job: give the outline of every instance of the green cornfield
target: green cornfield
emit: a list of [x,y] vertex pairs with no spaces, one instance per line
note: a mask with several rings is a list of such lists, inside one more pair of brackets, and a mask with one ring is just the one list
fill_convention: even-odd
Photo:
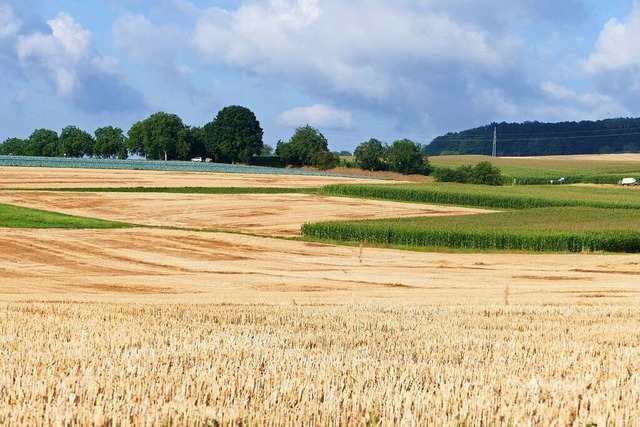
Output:
[[316,223],[302,226],[302,235],[313,239],[422,248],[446,247],[455,249],[494,250],[518,250],[538,252],[617,252],[640,253],[640,219],[633,210],[581,208],[548,208],[455,217],[431,217]]
[[580,206],[601,208],[640,209],[640,193],[633,189],[625,188],[610,188],[580,187],[564,185],[524,186],[506,186],[500,187],[442,183],[438,184],[376,185],[358,185],[342,184],[325,186],[320,192],[325,195],[357,197],[409,202],[479,207],[497,209],[525,209],[547,207],[575,207]]

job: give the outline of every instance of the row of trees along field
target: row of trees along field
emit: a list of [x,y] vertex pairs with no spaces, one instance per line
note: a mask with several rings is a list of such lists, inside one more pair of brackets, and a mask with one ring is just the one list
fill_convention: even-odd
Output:
[[66,126],[59,135],[54,130],[44,129],[37,129],[27,139],[9,138],[0,147],[0,154],[15,155],[57,157],[94,157],[126,159],[130,155],[142,156],[152,160],[185,160],[196,156],[209,157],[220,162],[248,162],[250,157],[260,153],[263,147],[262,129],[254,114],[247,108],[239,106],[229,106],[220,110],[214,120],[202,127],[186,126],[178,115],[160,112],[151,115],[146,119],[133,124],[126,135],[122,129],[111,126],[102,127],[96,130],[93,135],[74,126]]
[[[130,155],[141,156],[151,160],[185,160],[196,157],[211,158],[214,162],[250,164],[260,154],[271,155],[273,148],[263,143],[263,131],[254,113],[247,108],[240,106],[229,106],[220,110],[214,120],[201,127],[186,126],[178,115],[161,112],[153,114],[146,119],[133,124],[126,134],[118,127],[108,126],[97,129],[93,135],[74,126],[66,126],[60,134],[48,129],[37,129],[27,139],[9,138],[0,145],[0,155],[62,157],[93,157],[126,159]],[[308,125],[297,129],[288,142],[279,141],[276,152],[279,157],[273,165],[312,166],[327,170],[338,165],[339,157],[328,150],[328,141],[318,130]]]
[[617,118],[597,121],[563,122],[557,123],[528,122],[520,123],[493,123],[489,125],[436,137],[431,143],[423,147],[423,154],[428,155],[456,155],[475,154],[488,155],[492,153],[494,128],[497,130],[497,156],[527,156],[616,153],[627,152],[640,152],[640,118]]
[[66,126],[59,135],[55,131],[47,129],[36,129],[27,139],[9,138],[0,145],[0,154],[8,155],[59,157],[82,157],[127,158],[126,138],[121,128],[109,126],[98,128],[93,135],[74,126]]

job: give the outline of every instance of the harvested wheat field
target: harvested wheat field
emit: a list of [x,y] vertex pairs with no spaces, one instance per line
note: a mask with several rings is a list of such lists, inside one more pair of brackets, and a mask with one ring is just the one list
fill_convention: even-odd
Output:
[[[336,218],[458,213],[456,208],[318,197],[303,194],[253,195],[207,195],[22,192],[1,191],[0,201],[102,218],[193,229],[132,228],[106,230],[0,229],[0,425],[466,425],[636,425],[640,419],[640,262],[637,255],[574,254],[506,254],[428,253],[329,245],[270,237],[195,230],[213,228],[264,234],[294,235],[304,221]],[[117,186],[112,170],[89,186]],[[32,177],[18,186],[53,186]],[[181,186],[180,176],[150,186]],[[266,177],[275,188],[284,186],[278,177]]]
[[236,194],[222,195],[147,193],[82,193],[27,191],[0,191],[0,202],[75,215],[127,222],[143,225],[206,229],[284,236],[299,236],[301,226],[306,222],[417,216],[440,216],[488,213],[488,210],[357,199],[321,196],[306,194]]
[[248,187],[271,188],[275,187],[290,188],[319,188],[325,185],[347,183],[389,183],[389,181],[359,178],[347,178],[336,176],[264,175],[256,174],[156,171],[60,168],[32,167],[0,167],[0,188],[86,188],[109,187]]
[[357,305],[337,306],[275,306],[31,303],[0,304],[0,318],[3,328],[0,374],[0,423],[4,425],[501,425],[636,425],[640,411],[640,355],[638,350],[640,315],[636,309],[605,307],[485,307],[427,306],[410,308]]
[[637,286],[640,268],[636,255],[581,255],[463,254],[420,253],[395,250],[338,246],[234,234],[135,228],[114,230],[4,230],[0,236],[3,255],[0,264],[0,299],[18,301],[28,300],[209,303],[236,304],[337,304],[366,302],[408,305],[421,304],[472,304],[509,305],[612,305],[633,306],[640,303],[640,290]]

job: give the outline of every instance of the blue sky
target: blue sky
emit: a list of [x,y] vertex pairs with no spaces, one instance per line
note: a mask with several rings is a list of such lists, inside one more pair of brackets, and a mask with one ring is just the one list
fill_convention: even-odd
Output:
[[351,150],[373,136],[389,143],[404,137],[423,144],[440,134],[501,121],[558,121],[640,116],[640,1],[626,0],[360,0],[74,0],[0,0],[0,142],[9,137],[27,137],[34,129],[44,127],[58,131],[71,124],[92,132],[100,126],[115,125],[124,129],[158,111],[178,114],[187,125],[201,126],[212,120],[222,107],[240,104],[253,110],[265,131],[264,142],[274,146],[279,139],[288,140],[297,126],[308,124],[318,128],[328,139],[332,150]]

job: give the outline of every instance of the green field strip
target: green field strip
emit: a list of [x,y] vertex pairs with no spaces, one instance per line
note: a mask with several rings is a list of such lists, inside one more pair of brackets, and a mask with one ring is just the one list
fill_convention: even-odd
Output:
[[31,229],[58,228],[75,229],[88,228],[99,229],[122,228],[141,227],[138,225],[121,222],[103,220],[63,214],[42,210],[23,207],[7,204],[0,204],[0,228],[24,228]]
[[514,178],[518,184],[531,185],[548,184],[551,179],[556,180],[563,176],[566,183],[579,183],[616,184],[622,178],[631,176],[640,179],[640,162],[632,160],[594,160],[566,157],[535,157],[531,158],[525,157],[518,158],[514,157],[494,158],[488,156],[465,155],[461,156],[431,156],[428,161],[435,167],[456,168],[463,165],[474,165],[482,161],[489,161],[500,169],[506,184],[510,184]]
[[524,186],[487,186],[460,184],[429,184],[367,185],[356,185],[346,184],[325,186],[318,193],[324,195],[343,196],[407,202],[451,205],[498,209],[525,209],[543,207],[589,207],[640,210],[640,190],[628,188],[603,188],[562,185]]
[[302,227],[303,237],[329,241],[357,242],[369,244],[380,244],[419,248],[430,247],[462,248],[478,250],[518,250],[538,252],[582,252],[600,251],[636,253],[640,252],[640,218],[635,211],[620,209],[601,209],[585,207],[545,208],[453,217],[421,217],[394,219],[329,222],[306,224]]

